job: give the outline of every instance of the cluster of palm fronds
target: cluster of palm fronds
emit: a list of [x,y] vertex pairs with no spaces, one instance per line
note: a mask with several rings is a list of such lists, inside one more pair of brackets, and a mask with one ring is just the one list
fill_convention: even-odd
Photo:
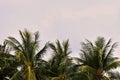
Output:
[[[95,43],[90,42],[92,41],[86,40],[86,42],[82,42],[81,45],[80,57],[74,57],[70,56],[71,52],[69,46],[69,40],[63,41],[63,43],[61,43],[58,39],[55,44],[50,42],[45,44],[45,46],[41,49],[39,51],[39,33],[37,32],[33,34],[26,30],[24,32],[20,31],[18,32],[20,33],[21,41],[18,41],[16,38],[12,37],[7,37],[9,38],[4,41],[4,44],[0,45],[0,80],[120,80],[120,73],[112,69],[114,69],[118,68],[120,66],[120,62],[118,57],[114,57],[113,53],[115,46],[116,48],[117,43],[115,43],[111,44],[111,39],[107,42],[104,41],[106,40],[102,37],[98,37]],[[52,54],[51,58],[48,60],[44,60],[43,58],[44,54],[50,54],[48,53]],[[52,51],[47,50],[50,48]],[[47,53],[45,52],[48,51]]]

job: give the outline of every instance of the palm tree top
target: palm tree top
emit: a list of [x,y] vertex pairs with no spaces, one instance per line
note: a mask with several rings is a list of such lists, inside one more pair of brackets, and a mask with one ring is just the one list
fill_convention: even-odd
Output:
[[112,42],[110,38],[107,42],[106,42],[104,38],[105,37],[98,37],[96,41],[94,43],[90,42],[92,41],[86,40],[86,42],[83,42],[81,43],[82,45],[80,56],[80,58],[76,59],[80,62],[81,68],[84,72],[84,68],[86,70],[87,68],[87,71],[93,72],[93,73],[98,75],[98,77],[103,77],[104,73],[108,73],[107,72],[112,70],[118,67],[120,67],[120,61],[118,59],[120,58],[112,56],[114,55],[114,51],[117,46],[117,43],[116,42],[112,44],[111,42]]

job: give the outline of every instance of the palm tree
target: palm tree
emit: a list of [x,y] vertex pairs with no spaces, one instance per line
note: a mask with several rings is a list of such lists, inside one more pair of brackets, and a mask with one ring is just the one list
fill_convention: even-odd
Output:
[[8,40],[5,41],[14,49],[16,57],[17,57],[17,61],[21,64],[18,66],[20,70],[14,74],[11,78],[11,80],[39,80],[43,80],[43,78],[41,79],[41,73],[40,75],[41,70],[41,66],[43,66],[42,63],[43,65],[44,61],[42,58],[45,53],[47,48],[47,43],[40,51],[39,48],[39,34],[38,32],[34,33],[34,37],[30,32],[26,30],[24,32],[20,31],[19,31],[22,42],[20,42],[16,39],[13,37],[8,37]]
[[4,41],[3,45],[0,45],[0,80],[5,80],[13,75],[15,71],[16,73],[17,70],[17,64],[16,59],[14,55],[10,54],[10,50],[11,50],[7,45],[5,41]]
[[47,75],[47,80],[68,80],[69,79],[70,80],[68,76],[73,72],[70,71],[74,71],[72,69],[73,63],[72,62],[72,58],[68,55],[72,52],[69,50],[69,40],[64,41],[62,45],[58,39],[56,42],[56,44],[50,43],[49,45],[53,52],[52,56],[48,62],[47,66],[46,70],[47,68],[47,73],[46,77]]
[[82,42],[82,47],[81,51],[82,53],[80,54],[80,58],[76,58],[80,65],[80,69],[85,72],[87,72],[87,75],[91,76],[91,79],[94,80],[104,80],[102,79],[109,80],[110,78],[110,76],[106,76],[107,73],[112,70],[120,66],[120,61],[118,61],[118,57],[114,57],[113,54],[114,48],[116,47],[117,43],[115,43],[111,45],[111,39],[106,43],[105,44],[105,39],[102,37],[98,37],[94,44],[88,40],[86,41],[88,42]]

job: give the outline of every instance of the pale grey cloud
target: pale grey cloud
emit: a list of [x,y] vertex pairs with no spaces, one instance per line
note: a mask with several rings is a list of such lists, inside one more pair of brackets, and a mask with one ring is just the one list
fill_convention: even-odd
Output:
[[[113,38],[114,41],[118,41],[120,42],[119,32],[120,20],[120,0],[101,0],[103,1],[97,0],[59,0],[61,1],[53,0],[0,0],[0,27],[1,25],[0,34],[0,42],[1,42],[8,36],[12,36],[19,37],[18,30],[22,30],[25,28],[33,32],[35,31],[39,31],[41,35],[41,40],[44,43],[49,40],[53,42],[54,41],[57,39],[64,40],[69,38],[71,43],[71,47],[73,51],[73,53],[75,53],[79,52],[80,46],[80,42],[85,40],[84,39],[86,38],[94,41],[97,36],[102,36],[107,38],[105,39]],[[72,54],[75,55],[77,54]]]

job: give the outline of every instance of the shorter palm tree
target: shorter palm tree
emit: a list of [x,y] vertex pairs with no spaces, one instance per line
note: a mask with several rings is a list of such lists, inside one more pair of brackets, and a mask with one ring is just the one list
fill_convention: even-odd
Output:
[[[111,45],[111,38],[106,44],[104,38],[102,37],[98,37],[94,44],[88,40],[87,40],[86,44],[85,42],[82,42],[82,47],[81,52],[83,52],[79,55],[81,55],[80,58],[76,59],[80,62],[81,67],[80,65],[80,69],[88,73],[86,74],[89,75],[94,79],[91,80],[103,80],[103,78],[106,79],[110,78],[110,76],[106,77],[105,74],[108,74],[108,72],[120,66],[120,61],[118,61],[118,57],[114,57],[113,54],[114,48],[116,47],[116,43],[115,43]],[[91,75],[92,73],[92,77]]]
[[0,45],[0,80],[6,80],[6,79],[11,77],[17,70],[17,65],[18,63],[16,61],[16,57],[14,55],[10,54],[10,50],[12,50],[6,45],[8,44],[4,41],[3,45]]
[[69,55],[71,52],[69,49],[69,40],[68,40],[64,42],[63,42],[62,46],[59,40],[57,40],[55,45],[52,43],[49,44],[49,45],[53,52],[51,59],[48,61],[47,74],[48,72],[47,80],[69,80],[69,77],[68,76],[72,73],[71,70],[72,72],[72,68],[73,64],[72,59]]

